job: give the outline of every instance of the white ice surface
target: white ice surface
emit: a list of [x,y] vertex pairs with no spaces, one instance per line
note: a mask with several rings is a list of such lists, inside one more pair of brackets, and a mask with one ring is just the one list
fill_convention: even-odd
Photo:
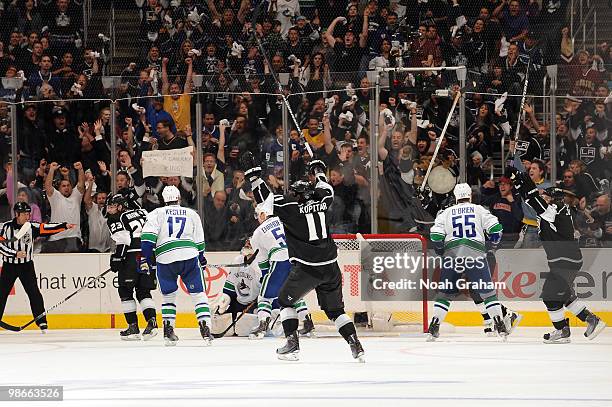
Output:
[[274,351],[282,340],[273,338],[255,341],[239,338],[217,339],[212,347],[203,348],[197,329],[178,329],[179,343],[175,348],[164,347],[161,335],[149,342],[121,342],[117,330],[50,330],[47,335],[34,331],[0,332],[0,384],[64,385],[64,401],[53,403],[16,403],[15,406],[165,406],[352,406],[493,406],[612,406],[612,330],[605,331],[592,343],[582,336],[583,328],[573,328],[571,345],[546,345],[541,343],[541,335],[548,329],[519,327],[505,344],[494,338],[485,338],[480,329],[461,328],[433,343],[426,343],[421,336],[387,337],[362,337],[368,363],[360,364],[352,360],[348,346],[342,339],[333,337],[305,339],[301,341],[301,359],[298,363],[277,361]]

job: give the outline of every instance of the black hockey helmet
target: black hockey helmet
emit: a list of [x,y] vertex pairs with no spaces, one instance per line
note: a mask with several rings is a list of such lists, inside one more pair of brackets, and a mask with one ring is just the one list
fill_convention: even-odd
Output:
[[123,195],[121,194],[115,194],[109,193],[107,196],[104,207],[103,206],[102,212],[103,216],[107,217],[108,215],[107,209],[109,205],[121,205],[125,210],[127,207],[127,201]]
[[13,209],[15,213],[15,214],[24,213],[31,213],[31,208],[29,204],[25,202],[16,202],[14,205]]
[[289,191],[297,198],[299,202],[304,202],[310,199],[314,192],[310,183],[307,181],[298,180],[293,183],[289,187]]
[[565,201],[565,197],[573,197],[571,198],[577,197],[575,193],[571,191],[556,187],[549,187],[544,190],[543,194],[548,196],[552,198],[553,203],[563,205]]

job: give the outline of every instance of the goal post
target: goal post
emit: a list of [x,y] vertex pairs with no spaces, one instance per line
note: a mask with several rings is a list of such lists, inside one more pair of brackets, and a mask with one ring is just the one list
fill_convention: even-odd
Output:
[[[398,254],[409,257],[417,268],[411,271],[413,280],[426,280],[428,275],[427,262],[427,239],[419,234],[366,234],[358,236],[354,234],[334,234],[333,238],[338,248],[338,262],[343,278],[343,294],[346,313],[355,316],[367,314],[367,324],[370,329],[377,332],[392,331],[404,331],[423,332],[427,330],[429,309],[427,288],[421,287],[411,290],[409,299],[405,300],[407,292],[402,290],[385,288],[373,293],[373,277],[378,277],[367,261],[368,255],[394,256]],[[316,309],[316,296],[307,298],[308,306]],[[327,318],[315,312],[318,324],[325,323]],[[362,264],[365,258],[367,264]]]

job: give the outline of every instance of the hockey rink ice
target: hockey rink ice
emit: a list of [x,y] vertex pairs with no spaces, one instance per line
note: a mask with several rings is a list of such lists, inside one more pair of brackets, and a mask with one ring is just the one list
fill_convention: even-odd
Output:
[[180,340],[176,347],[164,347],[161,333],[150,342],[121,342],[117,330],[50,330],[45,336],[38,331],[0,332],[1,385],[64,385],[64,402],[21,402],[14,405],[105,406],[366,406],[372,407],[395,406],[612,406],[612,329],[608,328],[592,343],[581,336],[585,328],[573,328],[571,345],[544,345],[539,338],[548,328],[524,328],[518,327],[506,343],[484,336],[480,328],[457,328],[454,333],[444,333],[436,343],[426,343],[421,335],[412,334],[390,337],[361,336],[368,362],[362,364],[352,360],[348,346],[340,337],[305,338],[301,342],[301,360],[296,362],[277,361],[274,350],[283,341],[276,337],[252,342],[245,338],[226,338],[215,340],[213,347],[203,347],[197,329],[177,329]]

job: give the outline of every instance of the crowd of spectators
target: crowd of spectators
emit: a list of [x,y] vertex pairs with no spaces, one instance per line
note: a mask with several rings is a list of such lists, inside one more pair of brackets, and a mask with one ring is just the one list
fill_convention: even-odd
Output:
[[[475,200],[488,206],[503,223],[507,247],[539,247],[536,219],[503,176],[501,140],[510,140],[518,130],[519,138],[507,146],[516,166],[526,169],[540,188],[557,184],[570,191],[577,209],[576,226],[584,247],[611,246],[610,181],[612,174],[612,140],[608,135],[612,113],[609,87],[612,47],[603,42],[593,51],[575,50],[566,21],[568,2],[549,0],[415,0],[387,1],[319,0],[252,2],[245,0],[139,0],[123,5],[139,17],[138,52],[123,70],[118,88],[109,90],[102,77],[107,72],[104,37],[84,43],[82,3],[74,0],[0,0],[0,73],[4,78],[0,91],[0,157],[8,200],[14,181],[19,183],[18,199],[34,203],[41,219],[69,220],[81,227],[44,244],[43,251],[106,251],[111,246],[101,211],[113,177],[117,188],[133,187],[142,206],[149,210],[163,204],[161,193],[164,185],[178,186],[184,205],[195,207],[201,196],[208,250],[238,250],[256,225],[249,191],[239,157],[248,150],[261,159],[271,186],[279,192],[285,184],[303,178],[310,156],[304,141],[327,163],[336,198],[328,216],[333,234],[371,231],[371,166],[378,167],[378,232],[427,232],[435,213],[452,199],[429,188],[419,190],[448,115],[450,121],[435,163],[453,179],[458,176],[460,160],[467,162],[467,180],[474,188]],[[194,177],[143,177],[142,152],[190,147],[196,149],[195,103],[203,104],[202,163],[194,162]],[[555,123],[556,135],[541,114],[543,100],[531,97],[520,111],[524,80],[529,77],[528,95],[541,95],[546,66],[557,64],[569,80]],[[374,89],[368,72],[380,67],[432,67],[463,65],[468,68],[467,86],[460,90],[454,71],[382,74],[381,105],[371,111]],[[458,110],[451,111],[452,99],[456,91],[465,92],[467,156],[460,158]],[[290,108],[289,151],[289,180],[284,179],[282,107],[286,99]],[[376,157],[370,156],[370,123],[380,111]],[[12,126],[17,128],[18,145],[17,180],[10,147]],[[11,123],[7,107],[17,103],[17,123]],[[552,159],[556,161],[559,180],[549,179]],[[111,157],[112,133],[116,133],[117,157]],[[111,120],[110,98],[117,100],[115,121]],[[550,157],[550,141],[556,143],[557,157]],[[202,165],[202,178],[197,180],[195,166]],[[449,96],[435,92],[447,88]],[[118,171],[112,175],[113,159]]]

